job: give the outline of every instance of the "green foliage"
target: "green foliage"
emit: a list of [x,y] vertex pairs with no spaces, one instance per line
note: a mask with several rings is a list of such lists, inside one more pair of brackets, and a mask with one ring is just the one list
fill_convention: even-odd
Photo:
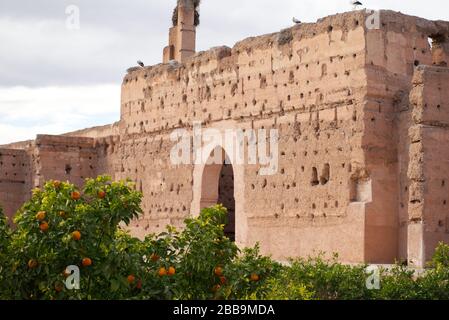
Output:
[[[51,181],[46,184],[43,190],[34,190],[32,199],[21,208],[15,218],[16,230],[12,233],[8,249],[9,253],[4,272],[9,290],[6,294],[15,299],[91,298],[100,298],[104,297],[119,298],[121,295],[109,295],[107,289],[115,279],[118,269],[122,272],[127,266],[130,255],[118,250],[116,240],[122,239],[117,235],[120,221],[127,224],[141,212],[140,207],[141,195],[133,190],[128,182],[111,182],[107,176],[87,180],[84,190],[80,192],[72,184]],[[76,265],[82,268],[81,286],[86,289],[79,291],[59,290],[65,280],[64,271],[68,265]],[[82,261],[86,258],[91,259],[93,266],[83,268]],[[72,232],[79,231],[82,239],[78,242],[72,238]],[[41,229],[43,224],[48,225],[48,230]],[[76,199],[75,193],[80,193],[80,199]],[[99,196],[101,191],[105,196]]]
[[266,291],[265,295],[261,298],[269,300],[311,300],[316,299],[315,293],[311,291],[307,287],[302,281],[291,280],[295,278],[295,273],[293,269],[288,267],[284,267],[278,276],[268,279],[266,286]]
[[280,280],[285,288],[290,288],[290,291],[286,291],[284,295],[292,294],[289,299],[302,298],[300,297],[324,300],[366,299],[371,294],[366,287],[366,279],[365,266],[351,266],[338,263],[336,254],[332,259],[325,259],[321,254],[314,258],[291,260],[290,267],[285,269]]
[[380,275],[381,282],[381,286],[380,290],[374,290],[372,291],[376,299],[393,300],[403,300],[416,299],[418,298],[417,291],[417,286],[414,280],[415,271],[407,269],[404,265],[395,265],[391,270],[382,269]]
[[380,288],[369,290],[366,285],[367,275],[366,266],[358,265],[352,266],[338,263],[336,255],[333,259],[324,259],[322,254],[314,258],[292,260],[289,265],[285,267],[279,276],[270,280],[270,291],[266,297],[270,299],[295,299],[306,300],[310,299],[329,300],[361,299],[365,300],[372,299],[384,300],[449,299],[449,267],[447,266],[449,246],[441,243],[436,250],[431,267],[419,273],[402,265],[396,265],[391,268],[380,268]]
[[268,281],[277,275],[281,269],[281,265],[273,261],[269,257],[261,256],[259,252],[259,246],[257,245],[253,248],[245,248],[241,256],[236,259],[235,262],[227,266],[225,270],[225,274],[229,282],[228,286],[222,288],[221,293],[223,298],[230,299],[264,299],[268,293],[269,289],[268,285]]
[[[185,221],[185,227],[181,232],[170,226],[166,232],[156,235],[149,235],[142,241],[127,234],[120,226],[128,224],[141,213],[140,204],[142,195],[133,190],[133,185],[127,181],[111,182],[109,177],[101,176],[96,179],[88,179],[83,190],[79,191],[73,184],[49,181],[42,190],[34,190],[32,198],[20,209],[15,218],[16,230],[10,233],[3,216],[0,216],[1,278],[0,297],[7,299],[210,299],[222,297],[219,285],[226,286],[228,282],[214,273],[217,266],[224,270],[238,260],[239,250],[224,234],[227,211],[222,205],[203,210],[198,218],[190,218]],[[69,265],[79,266],[81,274],[80,283],[81,290],[67,290],[64,285],[66,276],[64,272]],[[233,294],[238,298],[251,292],[249,288]],[[258,266],[257,257],[251,263],[255,271],[262,270]],[[92,265],[83,264],[87,257]],[[265,263],[265,258],[260,257],[260,263]],[[257,290],[257,284],[250,287]]]
[[219,280],[214,273],[215,267],[229,265],[238,254],[238,249],[234,243],[224,236],[224,226],[227,210],[219,205],[212,208],[204,209],[198,218],[190,218],[185,220],[185,228],[180,232],[172,227],[168,227],[168,231],[160,234],[147,236],[143,244],[151,258],[147,260],[147,269],[152,271],[156,276],[161,267],[167,270],[171,267],[175,268],[176,272],[175,276],[165,277],[157,276],[151,283],[143,288],[141,298],[170,299],[213,299],[216,295],[214,288]]
[[0,209],[0,256],[5,253],[9,239],[10,231],[10,229],[7,223],[7,220],[3,212],[3,210],[1,206]]
[[[168,226],[166,232],[149,235],[143,240],[132,237],[122,227],[141,214],[140,204],[142,195],[128,181],[112,182],[109,177],[102,176],[87,181],[81,192],[73,184],[49,181],[42,190],[34,190],[32,198],[19,211],[15,217],[16,228],[11,230],[0,208],[0,299],[286,299],[300,300],[371,299],[449,299],[449,246],[444,244],[438,246],[429,268],[419,274],[403,266],[380,269],[380,290],[367,290],[366,281],[368,276],[364,265],[347,265],[339,263],[337,255],[328,260],[321,254],[313,258],[292,260],[287,264],[283,265],[260,253],[259,245],[241,250],[223,234],[228,211],[220,205],[202,210],[198,217],[186,219],[184,228],[180,231]],[[66,277],[65,270],[68,265],[77,265],[81,273],[81,290],[68,290],[64,285]]]
[[5,216],[1,207],[0,208],[0,301],[3,297],[3,293],[6,287],[5,278],[5,262],[8,256],[8,252],[7,251],[9,242],[10,234],[10,229]]
[[431,262],[431,266],[437,268],[449,268],[449,246],[444,244],[445,243],[439,243],[435,251],[433,258]]
[[[179,250],[178,254],[180,258],[178,265],[179,271],[184,275],[179,282],[180,289],[176,298],[185,299],[209,299],[214,297],[213,289],[218,280],[214,274],[214,269],[219,266],[225,266],[230,264],[236,258],[238,251],[237,246],[224,235],[224,226],[226,221],[227,211],[224,207],[219,205],[212,208],[204,209],[201,213],[198,219],[187,219],[185,222],[186,226],[184,231],[178,236],[175,242]],[[181,290],[184,288],[189,288],[189,291]]]

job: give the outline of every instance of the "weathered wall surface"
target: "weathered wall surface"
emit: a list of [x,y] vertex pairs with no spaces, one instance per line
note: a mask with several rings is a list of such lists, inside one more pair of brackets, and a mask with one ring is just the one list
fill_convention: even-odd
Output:
[[116,136],[120,134],[119,129],[119,125],[117,121],[116,123],[109,125],[100,126],[76,131],[64,134],[63,136],[79,137],[96,138],[96,139],[109,137],[112,136]]
[[417,29],[417,21],[412,17],[394,14],[390,12],[381,12],[381,28],[367,31],[367,56],[366,67],[368,79],[367,94],[367,102],[363,116],[365,120],[363,148],[365,152],[366,169],[371,185],[373,200],[367,209],[366,216],[367,220],[366,233],[367,260],[378,260],[382,256],[381,261],[385,262],[397,259],[407,259],[408,204],[407,194],[408,186],[407,174],[408,162],[408,129],[410,125],[410,113],[408,109],[408,94],[411,87],[411,81],[415,67],[419,64],[431,64],[432,60],[428,37],[424,30]]
[[1,203],[5,213],[8,217],[12,217],[15,211],[22,206],[23,202],[26,200],[26,196],[30,191],[28,182],[30,178],[30,166],[29,159],[25,151],[12,149],[0,148],[0,195]]
[[99,145],[99,163],[103,163],[96,172],[100,174],[112,172],[115,179],[130,179],[136,183],[136,188],[144,194],[142,206],[144,213],[140,219],[133,222],[130,227],[135,235],[142,237],[151,232],[163,231],[168,224],[181,227],[184,219],[190,215],[189,211],[192,198],[192,166],[172,166],[169,157],[173,143],[169,140],[167,135],[154,134],[141,137],[134,137],[123,141],[113,140]]
[[[409,129],[416,123],[413,119],[414,106],[408,101],[415,69],[420,65],[444,64],[441,52],[441,46],[436,45],[436,41],[447,41],[449,27],[446,22],[433,22],[388,11],[381,11],[380,29],[369,30],[367,34],[367,62],[368,88],[367,107],[365,111],[365,137],[363,145],[366,159],[366,166],[372,181],[373,201],[367,211],[367,252],[375,256],[382,252],[389,251],[390,260],[395,257],[400,260],[408,260],[413,264],[422,265],[423,259],[417,260],[411,252],[417,249],[415,231],[416,223],[411,214],[416,203],[410,199],[410,192],[414,187],[408,171],[411,165],[411,150],[416,147],[410,142]],[[428,253],[433,252],[434,244],[428,243]],[[397,240],[397,247],[390,245]]]
[[418,264],[422,264],[432,257],[434,247],[440,242],[449,242],[449,216],[448,212],[449,180],[448,174],[449,170],[449,92],[448,88],[449,78],[449,68],[421,66],[416,70],[413,82],[413,89],[410,96],[412,107],[413,124],[409,129],[410,145],[410,163],[408,173],[410,181],[409,218],[412,223],[409,228],[409,242],[413,244],[409,246],[409,258]]
[[[339,252],[346,261],[359,261],[364,259],[364,203],[369,201],[370,197],[351,198],[352,177],[363,170],[362,133],[366,88],[364,15],[360,13],[329,17],[317,24],[308,24],[279,33],[245,40],[237,44],[233,49],[221,48],[198,54],[183,65],[165,65],[133,70],[126,76],[123,84],[121,129],[125,134],[123,140],[125,159],[122,170],[127,177],[143,170],[135,167],[152,167],[148,181],[159,179],[155,191],[143,187],[146,201],[160,203],[174,197],[169,193],[163,193],[165,185],[179,185],[180,173],[186,174],[184,186],[192,193],[192,178],[188,168],[173,168],[168,157],[169,149],[156,149],[158,161],[145,158],[141,141],[150,133],[167,136],[172,128],[188,128],[195,121],[201,121],[205,127],[226,127],[263,129],[278,128],[281,139],[279,173],[265,177],[258,175],[259,166],[245,166],[242,185],[244,192],[242,210],[235,212],[248,226],[244,236],[240,235],[241,243],[250,245],[260,241],[263,251],[281,259],[291,256],[312,254],[317,248],[329,252]],[[142,219],[151,219],[148,232],[158,225],[163,225],[174,215],[168,209]],[[180,213],[188,214],[192,205],[176,197],[187,208]],[[132,153],[129,163],[125,158]]]
[[[23,192],[22,199],[27,197],[30,189],[49,179],[70,180],[81,185],[84,178],[107,173],[115,179],[132,179],[144,196],[142,217],[129,227],[139,238],[151,232],[162,231],[168,223],[181,227],[185,218],[198,213],[201,207],[214,201],[219,189],[230,187],[219,181],[221,168],[202,165],[176,165],[171,162],[170,153],[175,143],[169,139],[174,129],[184,129],[191,133],[193,123],[199,121],[204,128],[227,129],[279,129],[279,167],[276,175],[260,176],[261,165],[240,165],[233,162],[233,176],[225,179],[234,182],[236,242],[242,246],[260,242],[262,250],[278,259],[315,254],[319,251],[337,252],[344,262],[392,263],[396,260],[405,260],[421,266],[430,256],[437,241],[448,241],[448,217],[445,210],[449,178],[445,178],[447,158],[444,146],[448,141],[449,113],[445,112],[448,74],[447,70],[449,23],[433,22],[388,11],[381,12],[378,28],[367,28],[366,23],[371,17],[365,10],[327,17],[313,24],[304,24],[272,34],[243,40],[232,48],[220,47],[198,53],[181,64],[172,62],[151,67],[129,69],[122,85],[121,118],[118,124],[73,132],[61,137],[39,135],[36,141],[9,145],[5,154],[16,152],[30,168],[17,174],[17,181],[24,181],[22,189],[9,180],[0,181],[0,199],[12,210],[21,197],[11,200],[10,192]],[[438,68],[417,66],[439,64]],[[230,193],[220,195],[229,201]]]
[[54,179],[64,181],[69,181],[79,186],[83,185],[86,178],[96,176],[97,156],[93,138],[38,135],[34,147],[29,151],[31,157],[32,165],[34,169],[31,181],[33,187],[42,187],[47,180]]

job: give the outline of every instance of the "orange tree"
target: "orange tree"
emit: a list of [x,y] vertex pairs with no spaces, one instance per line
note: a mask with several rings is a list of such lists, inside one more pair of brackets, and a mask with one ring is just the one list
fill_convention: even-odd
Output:
[[[223,230],[227,215],[225,207],[219,206],[203,210],[198,218],[190,218],[185,221],[185,227],[181,232],[170,226],[165,233],[148,235],[143,241],[131,236],[121,228],[141,213],[140,205],[142,195],[133,189],[133,185],[126,181],[111,182],[109,177],[101,176],[95,179],[88,179],[82,191],[77,189],[74,185],[57,181],[49,181],[42,190],[34,190],[32,198],[20,209],[15,218],[16,229],[12,232],[8,229],[4,219],[0,220],[0,244],[2,251],[0,270],[0,297],[8,299],[208,299],[228,297],[241,298],[256,290],[260,281],[259,276],[272,270],[259,265],[269,265],[268,260],[245,254],[241,258],[235,244],[225,237]],[[70,290],[65,286],[68,266],[76,266],[80,272],[80,290]],[[239,278],[225,271],[239,269],[239,265],[245,269],[245,286]]]
[[[136,298],[147,299],[203,299],[244,298],[257,291],[260,283],[256,282],[249,288],[241,285],[240,273],[230,275],[234,270],[242,268],[254,268],[253,273],[262,270],[264,274],[272,270],[271,266],[276,265],[271,259],[252,256],[245,253],[240,257],[238,247],[224,235],[224,226],[226,222],[227,211],[223,206],[219,205],[210,208],[203,209],[197,218],[189,218],[185,220],[185,227],[181,232],[172,227],[168,227],[166,232],[156,235],[148,235],[143,243],[145,257],[143,273],[139,275],[142,280],[143,285]],[[246,280],[250,280],[250,272]],[[241,260],[245,260],[246,264],[241,262]],[[270,268],[264,268],[269,264]]]
[[[180,231],[168,226],[166,232],[148,235],[143,241],[133,237],[122,228],[141,213],[140,205],[142,195],[127,181],[113,182],[107,177],[101,176],[95,179],[88,179],[82,190],[77,189],[73,184],[49,181],[42,190],[34,190],[31,200],[20,209],[14,219],[15,228],[11,231],[0,208],[0,299],[267,299],[449,299],[449,246],[442,244],[438,246],[432,263],[424,274],[417,276],[414,271],[399,265],[390,270],[381,270],[381,286],[379,290],[368,290],[365,285],[366,279],[365,266],[349,266],[340,264],[335,258],[328,260],[320,256],[313,258],[292,260],[290,264],[283,266],[260,254],[258,246],[240,251],[224,234],[227,212],[221,204],[201,211],[199,217],[186,219],[184,228]],[[73,277],[67,273],[67,266],[78,268],[80,272],[79,290],[70,290],[65,282]]]
[[168,232],[155,236],[149,236],[146,240],[148,248],[158,248],[155,253],[163,258],[158,261],[159,267],[166,268],[175,267],[176,273],[171,277],[162,276],[162,284],[166,285],[166,292],[169,297],[175,297],[179,299],[211,299],[219,296],[218,287],[221,279],[216,275],[215,270],[231,264],[236,257],[238,252],[237,246],[224,235],[224,225],[226,221],[226,210],[223,206],[219,205],[212,208],[204,209],[198,218],[190,218],[185,220],[185,228],[181,233],[172,228],[168,228]]
[[6,260],[7,256],[6,252],[8,245],[9,241],[9,237],[10,231],[6,221],[6,217],[4,215],[1,206],[0,208],[0,299],[4,298],[3,297],[3,291],[4,293],[6,287],[4,286],[6,285],[4,276],[5,272],[5,270],[4,272],[5,267],[3,262]]
[[[43,190],[34,190],[32,199],[21,208],[15,218],[16,229],[11,235],[7,250],[7,258],[2,261],[4,281],[7,285],[8,292],[2,294],[14,298],[34,299],[79,298],[121,298],[120,294],[111,293],[110,288],[116,285],[117,275],[125,273],[131,264],[130,260],[139,258],[134,247],[141,244],[124,235],[120,234],[118,226],[120,222],[127,224],[141,212],[140,208],[141,194],[132,190],[128,182],[112,182],[106,177],[88,180],[82,192],[73,185],[56,181],[47,182]],[[80,283],[82,290],[65,291],[65,270],[68,265],[78,266],[81,272]],[[127,248],[119,247],[123,237],[127,237]]]

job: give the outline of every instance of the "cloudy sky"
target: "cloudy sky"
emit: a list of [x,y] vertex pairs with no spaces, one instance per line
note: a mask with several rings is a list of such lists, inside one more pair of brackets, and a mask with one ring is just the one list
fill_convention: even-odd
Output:
[[[37,133],[56,134],[92,126],[111,123],[119,119],[120,88],[121,80],[127,68],[134,65],[138,59],[143,60],[147,65],[159,63],[168,38],[167,31],[170,26],[172,10],[177,0],[0,0],[0,144],[34,138]],[[197,33],[198,50],[206,50],[211,47],[221,45],[231,45],[245,37],[273,32],[290,26],[293,15],[303,21],[312,22],[323,16],[352,9],[348,0],[203,0],[201,8],[201,25]],[[374,9],[385,8],[433,19],[449,20],[449,5],[447,0],[410,0],[406,1],[392,0],[364,0],[365,6]],[[71,27],[77,14],[72,9],[73,4],[79,9],[79,29]]]

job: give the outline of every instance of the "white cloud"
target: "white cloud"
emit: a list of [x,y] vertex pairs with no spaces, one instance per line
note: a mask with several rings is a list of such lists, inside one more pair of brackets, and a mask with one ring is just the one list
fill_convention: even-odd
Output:
[[122,75],[120,70],[125,70],[127,52],[121,48],[123,36],[106,28],[85,23],[79,31],[71,31],[66,28],[64,20],[25,20],[5,18],[0,18],[0,43],[2,43],[2,50],[0,50],[0,85],[8,85],[12,83],[22,85],[63,84],[96,83],[106,81],[119,80]]
[[111,123],[119,119],[120,101],[120,85],[104,85],[81,87],[62,87],[28,88],[24,87],[0,88],[0,144],[29,139],[34,139],[36,134],[59,134],[95,125]]

